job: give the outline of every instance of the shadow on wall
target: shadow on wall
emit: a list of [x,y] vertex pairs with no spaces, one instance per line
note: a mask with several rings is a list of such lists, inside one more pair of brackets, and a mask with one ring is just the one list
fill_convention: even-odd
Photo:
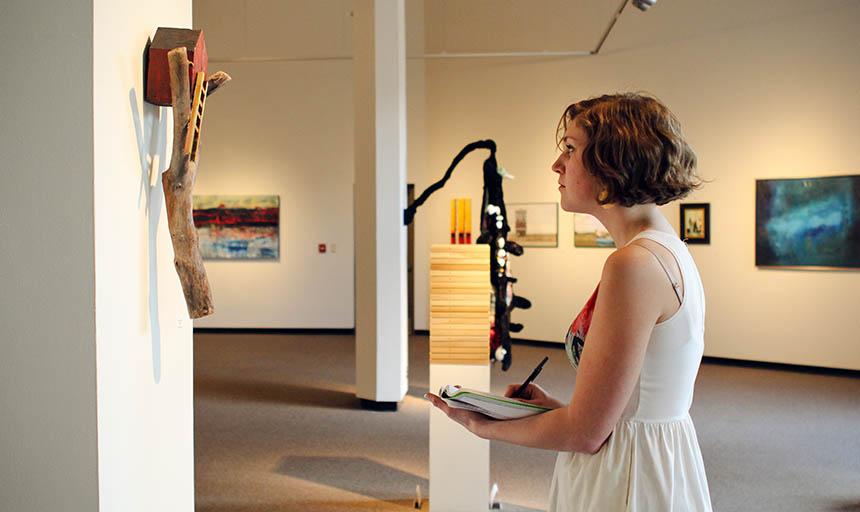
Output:
[[416,496],[416,485],[425,497],[429,486],[428,479],[361,457],[297,456],[286,456],[275,469],[275,473],[336,488],[394,504],[411,506]]
[[[138,146],[140,165],[140,189],[138,204],[145,200],[144,208],[148,222],[148,248],[149,254],[148,277],[149,302],[148,325],[152,338],[152,361],[153,379],[156,384],[161,380],[161,332],[158,302],[159,298],[158,285],[158,258],[157,235],[163,200],[163,193],[158,179],[155,186],[150,186],[150,169],[157,164],[156,172],[160,172],[166,163],[166,118],[161,117],[161,107],[144,102],[142,117],[138,107],[138,99],[135,88],[129,90],[130,107]],[[146,319],[141,323],[146,324]]]

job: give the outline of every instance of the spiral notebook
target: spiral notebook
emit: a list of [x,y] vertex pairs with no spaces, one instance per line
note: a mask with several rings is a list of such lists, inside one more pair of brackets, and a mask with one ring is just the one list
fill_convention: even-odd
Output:
[[474,411],[496,419],[504,420],[517,419],[549,411],[551,408],[536,405],[512,398],[492,394],[467,388],[463,388],[447,384],[440,389],[439,396],[451,407]]

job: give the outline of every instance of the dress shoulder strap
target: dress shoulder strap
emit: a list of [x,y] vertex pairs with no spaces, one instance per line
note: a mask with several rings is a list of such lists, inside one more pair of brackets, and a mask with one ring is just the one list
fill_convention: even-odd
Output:
[[631,242],[638,246],[643,248],[653,255],[663,269],[670,281],[676,296],[679,300],[679,304],[683,303],[683,301],[680,292],[680,284],[672,275],[668,267],[660,256],[644,244],[640,243],[638,239]]

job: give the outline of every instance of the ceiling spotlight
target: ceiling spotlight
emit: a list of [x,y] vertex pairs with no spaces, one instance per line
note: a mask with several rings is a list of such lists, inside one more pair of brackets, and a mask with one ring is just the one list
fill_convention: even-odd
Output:
[[[598,54],[606,39],[613,27],[625,8],[631,0],[622,0],[620,7],[615,13],[610,22],[596,46],[590,53],[592,55]],[[656,0],[633,0],[633,5],[640,10],[644,12],[646,11],[658,1]]]
[[658,0],[633,0],[633,5],[642,11],[647,11],[649,7],[653,6]]

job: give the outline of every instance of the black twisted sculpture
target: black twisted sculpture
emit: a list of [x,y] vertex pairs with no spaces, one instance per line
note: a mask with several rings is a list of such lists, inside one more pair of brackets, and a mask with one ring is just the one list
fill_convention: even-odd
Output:
[[423,204],[432,193],[443,187],[460,161],[468,154],[476,149],[488,149],[491,155],[483,162],[483,197],[481,209],[481,233],[477,240],[478,244],[488,244],[491,270],[492,302],[494,320],[491,326],[490,349],[491,362],[502,361],[502,371],[507,371],[511,364],[512,356],[510,333],[522,331],[522,324],[509,322],[511,311],[515,308],[527,309],[532,305],[527,299],[513,294],[512,286],[517,280],[511,276],[508,265],[508,255],[521,256],[524,251],[520,245],[506,238],[510,230],[503,197],[502,180],[505,174],[504,169],[498,166],[495,156],[496,146],[494,141],[489,139],[470,143],[457,154],[442,179],[428,187],[423,193],[404,210],[404,225],[409,225],[413,220],[417,208]]

